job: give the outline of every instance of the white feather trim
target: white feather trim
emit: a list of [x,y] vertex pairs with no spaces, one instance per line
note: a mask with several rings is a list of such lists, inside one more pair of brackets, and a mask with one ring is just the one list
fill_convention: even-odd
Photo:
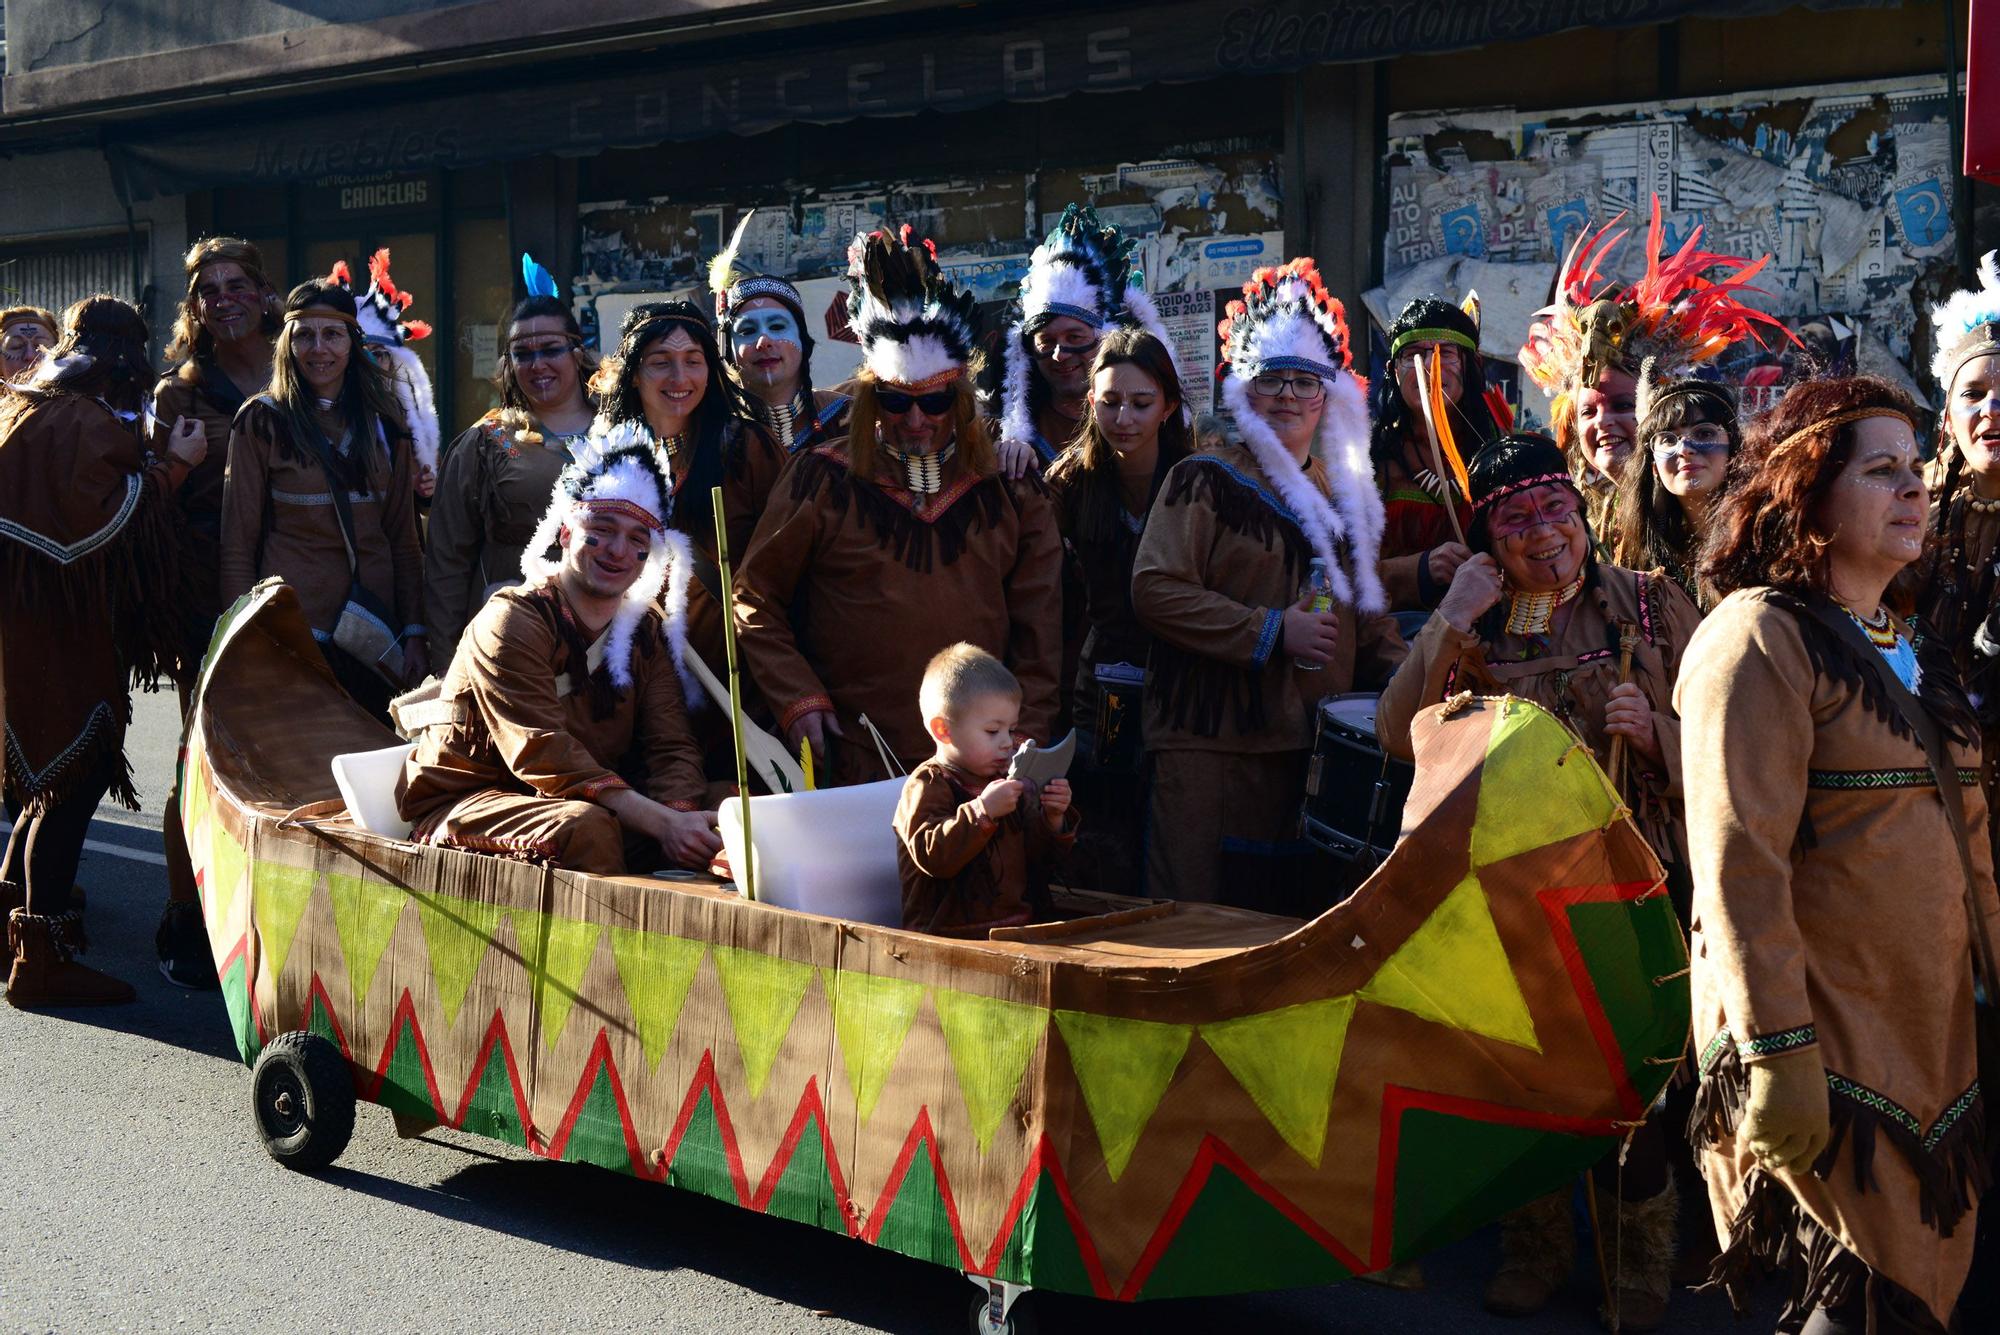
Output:
[[1307,308],[1280,311],[1248,325],[1230,350],[1230,364],[1237,375],[1248,378],[1258,368],[1284,357],[1298,358],[1321,364],[1339,364],[1333,337],[1314,316],[1306,313]]
[[388,369],[413,442],[413,453],[418,464],[436,471],[440,442],[440,431],[432,384],[420,358],[406,346],[381,346],[389,361]]
[[1958,344],[1970,331],[1987,324],[2000,322],[2000,251],[1988,251],[1978,266],[1978,287],[1957,292],[1932,311],[1936,348],[1931,365],[1932,374],[1942,390],[1949,392],[1947,380],[1955,371],[1952,354]]
[[677,530],[666,530],[661,550],[669,552],[670,561],[663,604],[663,635],[670,650],[687,709],[691,713],[707,703],[707,696],[688,664],[690,650],[687,641],[688,608],[695,558],[690,540]]
[[1246,381],[1232,375],[1224,380],[1222,394],[1253,457],[1288,509],[1295,515],[1312,551],[1326,563],[1335,599],[1351,605],[1355,600],[1353,586],[1335,554],[1336,542],[1348,531],[1330,501],[1316,488],[1272,429],[1253,409]]
[[1021,304],[1025,321],[1059,306],[1100,313],[1104,306],[1104,292],[1085,270],[1069,258],[1074,252],[1059,252],[1040,264],[1031,263],[1022,288]]
[[1028,357],[1022,341],[1023,324],[1016,324],[1008,332],[1004,355],[1005,373],[1001,425],[1001,438],[1028,445],[1034,438],[1035,432],[1030,406]]
[[[963,360],[954,355],[940,339],[929,335],[919,335],[906,342],[883,338],[876,339],[868,348],[866,359],[868,367],[880,381],[906,385],[923,383],[933,377],[963,368]],[[913,313],[898,320],[900,324],[919,318]]]
[[1359,610],[1371,614],[1386,611],[1386,597],[1379,578],[1378,559],[1380,542],[1386,525],[1386,513],[1369,454],[1370,423],[1362,381],[1350,374],[1342,374],[1326,384],[1326,406],[1315,441],[1315,450],[1327,471],[1335,508],[1345,522]]

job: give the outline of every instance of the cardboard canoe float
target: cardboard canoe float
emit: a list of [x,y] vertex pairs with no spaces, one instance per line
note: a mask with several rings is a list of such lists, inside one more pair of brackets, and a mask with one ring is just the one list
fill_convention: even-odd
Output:
[[217,630],[199,686],[184,759],[184,820],[229,1020],[244,1061],[296,1030],[332,1043],[357,1094],[419,1124],[436,1123],[684,1188],[1013,1286],[1129,1300],[1325,1284],[1423,1254],[1574,1178],[1643,1117],[1681,1057],[1688,1030],[1685,945],[1654,859],[1588,754],[1551,716],[1520,700],[1474,700],[1418,718],[1416,780],[1398,849],[1351,899],[1307,923],[1207,905],[1084,897],[1065,903],[1081,916],[967,943],[747,902],[722,883],[589,876],[369,835],[343,817],[328,759],[394,740],[334,685],[289,589],[270,581],[237,603]]

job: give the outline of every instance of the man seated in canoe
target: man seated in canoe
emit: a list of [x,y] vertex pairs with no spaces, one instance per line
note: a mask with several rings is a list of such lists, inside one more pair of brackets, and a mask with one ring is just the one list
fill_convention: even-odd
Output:
[[[615,430],[593,436],[558,479],[550,507],[525,551],[522,584],[497,593],[475,614],[441,684],[441,720],[423,729],[398,785],[397,802],[417,841],[504,855],[600,875],[661,866],[704,867],[720,846],[714,811],[705,809],[701,755],[692,738],[678,669],[685,653],[683,626],[690,563],[683,538],[666,530],[672,494],[654,457],[637,436]],[[678,613],[664,631],[656,604],[672,573],[664,603]],[[559,544],[559,562],[542,555]]]

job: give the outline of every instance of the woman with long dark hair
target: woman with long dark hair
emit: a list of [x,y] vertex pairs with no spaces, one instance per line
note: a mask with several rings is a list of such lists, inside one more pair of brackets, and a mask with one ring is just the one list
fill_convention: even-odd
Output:
[[1101,339],[1092,364],[1085,418],[1075,440],[1059,455],[1046,476],[1074,573],[1080,608],[1081,638],[1076,655],[1071,720],[1080,742],[1077,800],[1088,816],[1085,840],[1098,850],[1096,888],[1115,891],[1135,890],[1139,877],[1136,855],[1143,828],[1145,789],[1141,779],[1143,687],[1153,641],[1132,607],[1132,569],[1151,506],[1170,469],[1191,451],[1174,360],[1167,346],[1145,330],[1120,328]]
[[1884,602],[1891,582],[1923,552],[1927,495],[1917,449],[1918,408],[1897,388],[1859,376],[1796,385],[1752,429],[1746,452],[1757,461],[1725,498],[1705,550],[1702,573],[1722,597],[1691,642],[1677,691],[1683,730],[1693,891],[1692,996],[1699,1081],[1692,1128],[1724,1250],[1710,1275],[1735,1297],[1764,1269],[1788,1270],[1791,1298],[1778,1330],[1943,1332],[1971,1266],[1977,1196],[1988,1182],[1974,1012],[1975,957],[1986,955],[1999,905],[1994,892],[1974,722],[1944,640],[1901,623]]
[[[1469,467],[1474,518],[1468,535],[1472,551],[1378,703],[1377,732],[1386,751],[1411,759],[1411,724],[1417,713],[1459,691],[1523,696],[1560,718],[1609,770],[1616,738],[1625,742],[1623,773],[1612,775],[1632,818],[1668,870],[1665,886],[1686,921],[1680,726],[1670,707],[1677,670],[1700,616],[1690,600],[1669,580],[1602,563],[1593,553],[1585,499],[1555,441],[1538,433],[1505,435],[1474,457]],[[1629,1330],[1655,1330],[1664,1318],[1676,1237],[1677,1194],[1664,1126],[1657,1116],[1638,1130],[1623,1163],[1598,1166],[1599,1218],[1616,1223],[1621,1264],[1605,1306]],[[1523,1317],[1539,1311],[1566,1279],[1575,1259],[1575,1243],[1566,1190],[1510,1214],[1502,1222],[1502,1263],[1484,1293],[1488,1310]],[[1629,680],[1621,668],[1629,644]]]
[[359,704],[386,720],[387,703],[399,690],[422,679],[429,667],[422,607],[422,559],[416,524],[412,445],[387,374],[362,350],[354,297],[333,282],[308,281],[288,294],[275,352],[271,386],[244,405],[232,427],[222,529],[222,597],[230,602],[265,577],[279,576],[291,585],[337,679]]
[[1639,381],[1638,446],[1629,456],[1614,508],[1612,555],[1616,564],[1632,570],[1662,570],[1700,607],[1708,604],[1696,577],[1697,553],[1717,503],[1729,485],[1731,460],[1741,448],[1735,397],[1726,385],[1685,378],[1654,390],[1644,375]]
[[597,408],[586,387],[598,364],[568,306],[555,296],[536,295],[518,302],[505,325],[505,342],[492,380],[502,400],[447,447],[429,517],[425,555],[425,606],[431,670],[442,677],[467,622],[492,591],[520,581],[523,549],[545,510],[557,478],[587,436]]
[[695,549],[697,578],[689,594],[688,644],[715,671],[723,663],[725,596],[717,585],[717,548],[710,494],[717,485],[723,486],[728,549],[740,559],[787,456],[755,421],[742,391],[727,373],[711,322],[701,307],[685,300],[636,306],[622,322],[619,345],[590,380],[599,398],[596,432],[640,431],[647,436],[675,493],[669,526],[687,535]]
[[97,295],[66,311],[61,338],[30,379],[0,402],[0,644],[4,644],[5,794],[14,822],[0,879],[0,905],[8,909],[11,965],[7,1000],[19,1007],[116,1003],[133,999],[130,986],[74,962],[87,943],[71,888],[92,814],[107,792],[136,811],[138,803],[123,750],[131,679],[152,680],[173,671],[182,650],[186,609],[177,596],[178,550],[174,494],[204,458],[208,444],[199,418],[180,418],[166,441],[148,439],[148,328],[137,310],[113,297]]

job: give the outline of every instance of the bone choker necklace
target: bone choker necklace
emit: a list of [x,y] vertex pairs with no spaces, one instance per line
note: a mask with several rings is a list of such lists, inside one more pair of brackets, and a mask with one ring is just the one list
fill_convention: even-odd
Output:
[[797,435],[799,423],[811,419],[812,408],[802,387],[787,404],[771,405],[759,399],[752,398],[753,410],[758,420],[768,428],[779,446],[789,452]]
[[941,489],[944,467],[955,456],[956,442],[952,441],[935,453],[921,455],[905,453],[888,446],[883,447],[886,453],[901,464],[907,489],[914,494],[926,497],[934,495]]
[[1580,570],[1577,577],[1562,590],[1510,594],[1505,630],[1508,634],[1520,636],[1544,635],[1548,632],[1556,609],[1576,598],[1583,588],[1584,574]]

